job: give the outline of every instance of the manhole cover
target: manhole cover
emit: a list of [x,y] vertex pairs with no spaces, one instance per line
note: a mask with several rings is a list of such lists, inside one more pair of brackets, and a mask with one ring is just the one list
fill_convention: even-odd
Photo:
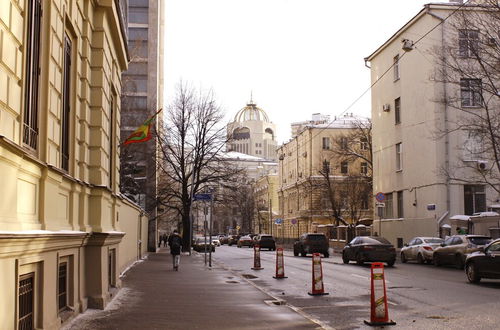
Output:
[[250,279],[254,279],[258,278],[257,276],[250,274],[243,274],[242,276],[245,278]]

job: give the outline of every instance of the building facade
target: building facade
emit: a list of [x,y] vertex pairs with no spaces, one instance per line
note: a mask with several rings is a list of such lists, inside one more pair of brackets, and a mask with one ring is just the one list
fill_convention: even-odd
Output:
[[[164,1],[148,0],[128,0],[128,22],[127,26],[128,38],[128,47],[131,60],[127,71],[122,74],[123,86],[121,101],[122,110],[120,131],[121,141],[125,140],[133,131],[163,106],[163,65],[164,5]],[[155,139],[151,139],[148,143],[132,144],[122,147],[121,156],[122,191],[146,210],[150,220],[148,248],[151,252],[156,250],[157,212],[157,206],[156,199],[158,187],[158,180],[156,168],[156,155],[158,147]],[[162,123],[161,118],[163,114],[161,112],[155,123],[157,132],[161,127]]]
[[[381,223],[375,224],[383,236],[400,245],[417,235],[436,236],[440,234],[440,226],[449,223],[449,217],[458,214],[470,214],[486,211],[487,206],[498,200],[499,195],[483,182],[474,182],[474,177],[483,177],[481,158],[470,157],[465,147],[470,143],[470,130],[466,127],[457,125],[465,112],[479,113],[483,107],[478,101],[479,94],[471,85],[463,84],[471,81],[470,76],[456,76],[454,82],[445,77],[446,69],[437,58],[443,58],[451,63],[455,61],[465,69],[467,57],[463,52],[471,49],[473,34],[457,28],[457,21],[463,14],[455,9],[462,5],[462,1],[446,3],[425,5],[422,10],[365,60],[370,63],[372,85],[373,156],[374,172],[374,192],[385,193],[385,205]],[[417,45],[413,43],[426,35]]]
[[277,229],[275,222],[279,215],[278,184],[278,173],[276,171],[262,176],[256,180],[253,187],[255,196],[255,219],[253,229],[253,233],[264,233],[273,234],[273,230]]
[[[345,116],[328,123],[308,125],[297,131],[297,135],[288,142],[278,148],[279,161],[278,165],[279,177],[278,181],[279,215],[283,222],[275,231],[286,240],[293,240],[303,233],[317,231],[318,225],[338,224],[334,216],[333,206],[331,197],[338,206],[337,215],[343,219],[347,225],[371,216],[371,205],[370,201],[371,189],[367,189],[366,167],[361,159],[354,159],[350,161],[342,160],[332,151],[340,137],[346,136],[356,126],[352,124],[361,119],[351,116]],[[359,153],[368,153],[368,147],[361,141],[351,141]],[[365,193],[351,198],[349,192],[355,190],[354,187],[358,187],[359,182],[363,187]],[[348,213],[349,205],[357,208],[357,215],[353,217]],[[328,188],[327,177],[331,184]]]
[[119,139],[121,72],[127,68],[128,57],[124,27],[127,19],[125,1],[99,1],[5,0],[0,2],[0,182],[4,197],[0,202],[0,266],[2,273],[0,280],[0,323],[4,329],[57,329],[69,319],[89,308],[104,308],[120,285],[119,273],[144,253],[143,241],[146,221],[138,207],[119,194]]
[[276,127],[269,119],[265,111],[260,108],[251,100],[246,106],[237,112],[232,122],[227,125],[228,142],[227,146],[227,150],[241,153],[269,160],[276,160]]

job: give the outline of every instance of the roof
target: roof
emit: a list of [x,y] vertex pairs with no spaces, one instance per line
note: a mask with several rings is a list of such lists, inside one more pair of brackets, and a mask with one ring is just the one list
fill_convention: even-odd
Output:
[[239,110],[236,114],[234,118],[234,122],[255,121],[259,121],[270,122],[268,117],[265,111],[257,106],[253,101],[250,101],[245,107]]
[[398,30],[387,40],[371,54],[369,56],[365,57],[365,61],[370,61],[382,51],[386,46],[392,42],[404,32],[409,27],[419,20],[422,16],[426,14],[431,7],[441,6],[442,7],[450,7],[463,5],[461,3],[451,2],[432,2],[425,5],[423,9],[420,11],[406,23]]

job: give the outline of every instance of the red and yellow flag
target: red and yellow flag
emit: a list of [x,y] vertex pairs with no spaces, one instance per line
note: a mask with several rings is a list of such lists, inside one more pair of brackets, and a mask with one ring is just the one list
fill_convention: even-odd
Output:
[[125,145],[133,143],[145,142],[151,139],[152,136],[151,131],[151,124],[155,118],[162,109],[161,109],[148,119],[131,134],[123,143],[123,145]]

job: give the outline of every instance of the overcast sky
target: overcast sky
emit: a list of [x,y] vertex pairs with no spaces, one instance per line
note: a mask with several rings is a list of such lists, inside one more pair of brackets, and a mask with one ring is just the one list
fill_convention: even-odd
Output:
[[[290,139],[290,122],[310,119],[312,113],[318,112],[334,116],[344,112],[370,85],[369,69],[364,66],[364,57],[369,55],[423,8],[424,0],[183,0],[166,0],[165,53],[165,102],[169,104],[174,94],[176,84],[181,80],[192,83],[196,88],[212,89],[226,113],[226,122],[231,121],[237,111],[246,105],[253,90],[253,100],[263,109],[277,126],[277,136],[280,143]],[[370,94],[368,93],[347,112],[370,116]]]

